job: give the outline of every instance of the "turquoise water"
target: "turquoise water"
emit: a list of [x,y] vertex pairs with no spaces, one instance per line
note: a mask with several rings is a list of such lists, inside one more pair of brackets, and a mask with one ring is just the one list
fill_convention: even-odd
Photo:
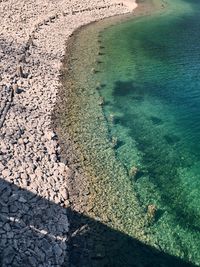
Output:
[[[105,30],[99,35],[101,52],[98,61],[98,67],[100,72],[96,74],[97,80],[102,82],[100,93],[104,100],[103,109],[108,122],[111,140],[115,140],[115,150],[116,156],[126,167],[133,185],[133,190],[137,191],[138,198],[144,210],[150,204],[156,205],[157,209],[155,221],[149,226],[156,237],[161,248],[171,254],[176,255],[193,262],[200,266],[200,1],[183,1],[169,1],[168,11],[164,14],[156,15],[126,22]],[[137,172],[134,176],[131,172],[132,167],[137,167]]]

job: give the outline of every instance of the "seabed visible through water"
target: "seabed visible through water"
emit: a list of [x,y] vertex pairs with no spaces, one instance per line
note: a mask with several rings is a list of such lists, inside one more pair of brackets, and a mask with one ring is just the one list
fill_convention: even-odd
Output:
[[[76,171],[75,186],[79,192],[73,200],[75,209],[81,211],[84,216],[97,223],[95,230],[101,229],[93,258],[97,262],[93,266],[200,266],[200,166],[199,132],[200,128],[200,26],[200,1],[169,0],[166,2],[150,1],[146,3],[148,7],[138,11],[139,15],[151,14],[152,15],[124,19],[115,18],[93,24],[78,31],[69,43],[63,71],[62,107],[58,116],[60,135],[68,156],[68,162]],[[148,220],[147,205],[155,205],[156,211],[153,221]],[[161,260],[152,262],[152,258],[145,261],[139,251],[144,251],[144,255],[153,255]],[[104,245],[108,239],[113,248]],[[192,262],[188,265],[179,259]],[[102,243],[100,237],[105,238]],[[158,254],[161,250],[165,254]]]

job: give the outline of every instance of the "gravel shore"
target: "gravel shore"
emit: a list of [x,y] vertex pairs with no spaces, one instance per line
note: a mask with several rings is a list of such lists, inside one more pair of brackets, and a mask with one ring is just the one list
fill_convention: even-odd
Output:
[[65,51],[65,42],[75,29],[90,22],[106,17],[129,12],[135,7],[135,3],[127,2],[127,6],[120,1],[96,0],[79,1],[75,0],[59,0],[55,1],[47,0],[0,0],[0,7],[1,20],[0,29],[0,178],[0,205],[1,209],[0,220],[0,263],[1,267],[24,266],[46,267],[67,265],[67,245],[69,224],[66,209],[70,207],[68,191],[66,187],[66,180],[73,175],[71,170],[65,164],[61,162],[59,157],[60,151],[56,134],[51,128],[51,114],[55,106],[58,91],[60,70]]

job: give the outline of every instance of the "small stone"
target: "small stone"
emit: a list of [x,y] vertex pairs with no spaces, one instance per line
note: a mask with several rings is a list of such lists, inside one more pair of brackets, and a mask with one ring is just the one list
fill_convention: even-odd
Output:
[[19,202],[24,203],[28,202],[27,201],[26,199],[21,196],[19,199]]
[[37,256],[37,258],[40,262],[44,262],[45,260],[45,253],[41,252],[43,251],[37,247],[35,247],[35,250],[34,250]]
[[2,175],[5,177],[9,177],[11,174],[10,170],[8,169],[6,169],[2,171]]
[[70,205],[70,201],[69,200],[65,200],[64,203],[64,204],[65,207],[69,207]]
[[18,195],[16,194],[12,194],[9,198],[9,203],[15,202],[18,198]]
[[[1,200],[5,202],[8,202],[9,199],[11,194],[11,190],[10,187],[6,186],[1,194]],[[5,210],[8,209],[7,205],[1,208],[1,211],[2,213],[4,208]]]
[[45,134],[46,139],[49,140],[53,140],[55,137],[56,136],[54,132],[50,131],[47,131]]
[[0,161],[0,171],[3,171],[5,167]]
[[51,247],[50,243],[44,238],[41,243],[41,247],[44,252],[48,251]]
[[18,79],[17,85],[20,87],[22,87],[24,82],[23,81],[21,78],[19,81]]
[[3,253],[3,259],[2,266],[10,266],[8,265],[12,264],[13,260],[15,256],[15,252],[13,248],[12,247],[9,247],[5,248],[5,249]]
[[18,94],[19,92],[19,88],[17,83],[13,84],[12,86],[14,94]]
[[[1,213],[5,213],[8,214],[9,212],[9,210],[7,206],[3,206],[1,209]],[[7,196],[5,197],[6,196],[1,196],[1,197],[4,202],[8,202],[8,200],[9,200]]]
[[65,164],[60,162],[58,168],[60,172],[60,173],[64,173],[65,172],[67,168]]
[[25,172],[20,174],[21,178],[22,179],[27,180],[28,178],[27,172],[26,174]]
[[12,213],[16,213],[18,211],[18,207],[15,205],[11,205],[9,209],[10,212]]
[[27,138],[26,138],[23,140],[25,144],[29,143],[29,139]]
[[61,249],[65,251],[67,248],[66,242],[62,242],[60,245]]
[[10,227],[9,223],[6,223],[3,228],[6,232],[10,232],[11,231],[11,227]]
[[67,189],[65,188],[61,188],[60,191],[60,193],[64,200],[68,200],[69,198],[69,193]]
[[2,153],[6,153],[8,150],[8,149],[7,145],[3,142],[0,143],[1,151]]
[[8,232],[7,235],[8,240],[9,239],[13,239],[14,235],[14,233],[12,232]]
[[50,156],[51,160],[51,161],[56,162],[57,162],[57,155],[55,154],[53,154]]
[[0,229],[0,235],[5,234],[5,230],[1,228]]
[[56,244],[53,249],[55,254],[56,258],[59,258],[63,253],[63,252],[59,245],[57,244]]
[[54,197],[54,201],[56,204],[60,204],[60,198],[56,196]]
[[1,238],[1,246],[4,247],[5,247],[7,243],[7,239],[5,238]]
[[35,175],[38,177],[42,177],[43,176],[43,172],[42,172],[41,168],[37,167],[35,171]]
[[147,217],[149,221],[149,222],[153,222],[153,221],[155,218],[156,213],[157,209],[157,207],[153,204],[149,205],[147,207]]
[[41,230],[40,233],[43,235],[47,235],[49,233],[45,230]]
[[18,144],[22,145],[23,143],[24,145],[24,142],[22,138],[19,138],[18,140]]
[[24,76],[23,73],[22,67],[23,66],[19,65],[18,64],[16,73],[18,77],[23,77]]
[[137,174],[138,170],[138,168],[134,166],[130,169],[129,174],[129,176],[135,176]]
[[38,266],[38,263],[36,259],[32,256],[28,258],[29,262],[31,266],[36,267]]

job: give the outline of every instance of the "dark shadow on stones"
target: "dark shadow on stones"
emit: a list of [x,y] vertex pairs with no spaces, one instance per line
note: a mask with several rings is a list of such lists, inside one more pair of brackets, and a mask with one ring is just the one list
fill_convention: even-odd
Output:
[[[0,239],[0,266],[5,267],[49,266],[76,267],[160,267],[195,267],[195,265],[186,262],[176,257],[169,255],[154,248],[146,245],[135,239],[125,234],[111,228],[102,223],[77,212],[41,197],[29,191],[21,189],[15,185],[0,179],[0,207],[1,211],[0,216],[0,222],[2,225],[7,224],[6,230],[6,234],[14,235],[13,239],[5,237]],[[66,256],[64,264],[58,264],[60,256],[54,257],[59,251],[58,246],[63,245]],[[71,225],[69,234],[67,225],[66,214],[68,217]],[[62,231],[57,229],[62,226]],[[63,213],[63,219],[59,216]],[[2,226],[0,230],[5,228]],[[35,247],[39,248],[35,251]]]
[[192,267],[196,266],[181,260],[176,257],[171,256],[156,249],[146,245],[135,239],[108,227],[100,222],[94,221],[82,215],[72,212],[71,218],[73,228],[75,225],[74,232],[77,229],[83,229],[82,234],[72,237],[71,250],[70,248],[71,254],[70,262],[73,264],[70,266],[79,266],[106,267],[150,267]]

